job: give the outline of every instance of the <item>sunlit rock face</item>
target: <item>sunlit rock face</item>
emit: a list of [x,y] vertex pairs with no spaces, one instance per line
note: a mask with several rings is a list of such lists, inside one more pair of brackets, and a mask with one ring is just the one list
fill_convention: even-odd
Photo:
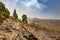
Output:
[[[1,23],[0,28],[0,40],[29,40],[29,38],[30,40],[29,35],[33,35],[30,33],[24,28],[23,28],[22,24],[21,27],[19,21],[13,18],[8,18],[10,19],[6,19],[2,21],[1,19],[0,21],[0,25]],[[34,36],[31,37],[36,38]]]
[[0,27],[0,33],[1,35],[0,36],[2,40],[4,40],[2,39],[12,40],[12,38],[13,38],[17,35],[18,35],[17,31],[14,31],[19,29],[19,22],[13,18],[8,18],[10,19],[6,19],[1,23],[0,24],[1,24]]
[[0,40],[51,40],[51,38],[50,38],[45,34],[41,31],[36,31],[35,29],[28,25],[20,23],[19,21],[13,18],[8,18],[4,20],[0,20],[0,25],[1,23],[0,28]]

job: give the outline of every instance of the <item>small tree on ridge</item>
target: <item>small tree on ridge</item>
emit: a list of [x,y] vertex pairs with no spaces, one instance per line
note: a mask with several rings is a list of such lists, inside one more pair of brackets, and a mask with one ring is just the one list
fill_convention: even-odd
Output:
[[18,16],[16,12],[16,9],[14,9],[13,16],[14,18],[18,19]]

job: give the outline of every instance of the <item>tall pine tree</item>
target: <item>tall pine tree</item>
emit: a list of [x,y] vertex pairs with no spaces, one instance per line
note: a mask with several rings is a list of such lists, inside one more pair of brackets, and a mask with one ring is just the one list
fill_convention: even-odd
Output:
[[16,12],[16,9],[14,9],[13,16],[14,18],[18,19],[18,16]]
[[5,5],[1,2],[0,3],[0,19],[8,18],[10,14],[9,10],[6,8],[5,9]]

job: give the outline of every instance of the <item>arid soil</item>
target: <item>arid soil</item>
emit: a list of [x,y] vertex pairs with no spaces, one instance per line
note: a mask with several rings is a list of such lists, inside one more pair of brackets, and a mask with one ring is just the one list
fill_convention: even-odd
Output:
[[[23,24],[23,23],[21,23],[19,21],[13,18],[8,18],[4,20],[0,20],[0,40],[55,40],[55,39],[49,36],[50,35],[50,32],[46,30],[43,29],[43,28],[40,28],[39,29],[35,27],[30,26],[29,24]],[[59,39],[60,37],[57,39],[56,40],[60,40],[60,39]],[[55,33],[52,33],[52,36],[53,36],[53,34],[55,34]],[[59,35],[60,35],[60,32]],[[37,29],[37,30],[36,30]],[[56,33],[57,34],[57,33]],[[54,35],[55,36],[55,35]]]

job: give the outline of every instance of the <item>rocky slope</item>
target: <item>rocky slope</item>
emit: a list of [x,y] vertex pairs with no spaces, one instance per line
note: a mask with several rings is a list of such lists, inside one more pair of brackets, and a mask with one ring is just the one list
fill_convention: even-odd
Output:
[[43,31],[39,30],[37,30],[34,28],[30,26],[28,25],[30,24],[27,24],[19,23],[19,21],[13,18],[8,18],[4,20],[5,21],[0,20],[0,40],[55,40],[53,39],[52,39],[46,35]]
[[[34,22],[35,26],[34,25],[35,29],[38,29],[40,30],[43,32],[49,37],[55,40],[60,40],[60,20],[50,19],[47,20],[47,19],[37,19],[38,18],[28,19],[28,20],[30,24],[33,24]],[[36,27],[35,27],[36,26]]]

